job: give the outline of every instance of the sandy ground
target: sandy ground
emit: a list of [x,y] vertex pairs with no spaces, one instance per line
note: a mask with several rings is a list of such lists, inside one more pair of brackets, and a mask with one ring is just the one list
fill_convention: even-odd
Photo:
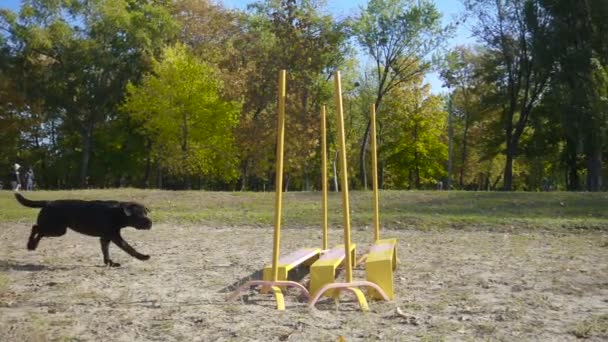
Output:
[[[399,238],[398,252],[401,263],[396,272],[396,296],[392,302],[370,302],[370,312],[362,313],[350,295],[344,293],[339,304],[327,298],[312,311],[291,292],[286,296],[287,310],[279,313],[272,298],[253,289],[232,303],[224,300],[230,289],[246,279],[259,277],[259,271],[271,258],[272,227],[222,227],[157,225],[150,231],[124,230],[124,236],[138,251],[152,255],[151,260],[144,262],[133,259],[114,246],[109,247],[113,260],[122,263],[122,267],[113,269],[103,267],[99,241],[71,232],[60,238],[42,240],[36,252],[24,249],[31,222],[24,222],[0,225],[0,341],[338,341],[342,335],[345,341],[526,340],[561,341],[577,340],[602,341],[608,339],[608,234],[604,232],[532,232],[526,233],[445,231],[435,232],[383,230],[383,236]],[[302,246],[314,246],[320,243],[320,231],[315,226],[283,229],[283,252]],[[353,240],[358,242],[358,254],[369,248],[371,232],[360,228],[353,231]],[[332,228],[331,237],[337,244],[342,235],[339,230]],[[355,279],[365,279],[364,269],[355,269]]]

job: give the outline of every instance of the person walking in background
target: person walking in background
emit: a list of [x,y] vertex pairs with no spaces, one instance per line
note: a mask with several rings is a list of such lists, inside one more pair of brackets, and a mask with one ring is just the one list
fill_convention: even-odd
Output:
[[30,167],[26,173],[25,175],[26,191],[33,191],[35,177],[34,179],[34,173],[32,168]]
[[440,179],[437,183],[437,190],[443,190],[443,183]]
[[12,171],[11,172],[10,182],[12,190],[14,191],[18,191],[21,187],[21,182],[19,172],[19,170],[21,166],[19,164],[15,163]]

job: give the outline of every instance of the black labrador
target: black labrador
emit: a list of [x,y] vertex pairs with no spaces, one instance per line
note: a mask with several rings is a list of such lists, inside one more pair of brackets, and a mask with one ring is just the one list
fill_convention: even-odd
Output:
[[111,240],[121,249],[132,256],[140,260],[148,260],[150,256],[139,253],[124,240],[119,233],[121,229],[128,226],[149,230],[153,222],[147,217],[148,209],[144,206],[135,202],[70,200],[36,201],[26,199],[20,193],[15,193],[16,199],[24,206],[35,208],[42,208],[38,215],[37,224],[33,225],[27,245],[28,250],[35,250],[42,237],[56,237],[64,235],[68,228],[83,234],[100,238],[104,264],[111,267],[117,267],[121,265],[112,261],[109,257],[109,244]]

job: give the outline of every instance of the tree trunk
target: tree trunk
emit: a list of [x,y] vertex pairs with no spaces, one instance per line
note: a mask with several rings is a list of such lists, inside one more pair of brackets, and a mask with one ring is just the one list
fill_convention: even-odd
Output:
[[87,184],[88,165],[89,165],[91,149],[94,124],[92,114],[82,135],[82,142],[83,146],[81,163],[80,178],[79,182],[81,188],[85,188]]
[[162,189],[163,187],[163,179],[162,168],[159,162],[157,165],[157,185],[158,189]]
[[[366,163],[366,159],[367,145],[369,142],[371,127],[371,118],[367,123],[366,128],[362,142],[360,152],[360,169],[362,185],[364,190],[367,190],[367,182]],[[376,113],[378,113],[378,109],[383,97],[383,95],[379,92],[376,100],[374,105]]]
[[[415,189],[420,189],[420,177],[419,156],[418,151],[417,148],[414,152],[414,166],[415,170],[414,175],[415,185]],[[414,127],[414,131],[413,138],[414,146],[417,146],[418,130],[418,123],[416,123]]]
[[245,158],[245,159],[242,164],[241,175],[241,182],[240,191],[245,191],[247,190],[248,176],[248,167],[249,163],[248,162],[248,158]]
[[601,146],[597,146],[592,152],[587,155],[587,173],[586,190],[594,192],[600,191],[602,187],[602,153]]
[[361,179],[363,190],[367,190],[367,183],[366,162],[366,156],[367,144],[368,144],[371,127],[371,121],[368,120],[360,151],[360,171]]
[[568,166],[567,177],[567,189],[570,191],[577,191],[579,190],[580,182],[578,173],[578,169],[576,165],[577,164],[573,164]]
[[467,139],[469,127],[469,121],[468,116],[465,112],[465,119],[463,135],[463,144],[461,158],[461,165],[459,177],[459,184],[461,188],[463,187],[465,174],[466,165],[467,153]]
[[150,139],[146,139],[146,159],[144,176],[143,183],[144,188],[149,188],[150,186],[150,178],[152,165],[151,156],[151,151],[152,143]]
[[308,173],[306,172],[304,176],[304,191],[311,191],[310,178]]
[[[506,146],[507,144],[506,153],[506,158],[505,167],[503,175],[504,180],[503,185],[503,191],[512,191],[513,189],[512,178],[513,180],[513,160],[514,160],[517,148],[517,143],[513,136],[512,125],[507,124],[506,135]],[[510,116],[508,120],[511,121],[512,116]]]
[[[453,114],[452,116],[453,109],[452,96],[450,96],[448,104],[448,155],[447,176],[446,189],[449,190],[451,189],[452,177],[453,152]],[[459,187],[462,188],[462,180]]]
[[508,191],[512,191],[513,165],[513,161],[514,155],[511,150],[511,148],[507,148],[506,159],[504,174],[504,177],[503,190]]
[[337,171],[337,167],[338,151],[336,151],[335,157],[332,162],[333,174],[334,190],[335,192],[339,192],[338,179]]
[[378,167],[378,187],[379,189],[383,189],[385,187],[383,186],[384,180],[384,161],[380,161]]
[[578,145],[575,139],[567,138],[566,141],[566,166],[567,170],[566,175],[566,187],[568,191],[576,191],[580,190],[580,181],[578,171],[577,153]]

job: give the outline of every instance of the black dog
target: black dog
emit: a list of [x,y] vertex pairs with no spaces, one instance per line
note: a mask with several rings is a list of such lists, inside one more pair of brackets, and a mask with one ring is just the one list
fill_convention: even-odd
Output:
[[109,244],[111,240],[121,249],[132,256],[140,260],[147,260],[151,257],[135,251],[120,235],[120,229],[129,226],[139,229],[151,229],[152,221],[146,216],[149,211],[145,206],[135,202],[101,201],[67,200],[43,201],[34,201],[26,199],[20,193],[15,193],[16,199],[24,206],[36,208],[42,208],[37,219],[37,224],[33,225],[27,245],[28,250],[35,250],[42,237],[57,237],[65,234],[68,227],[80,233],[91,236],[100,237],[104,263],[109,266],[114,267],[121,266],[109,259]]

